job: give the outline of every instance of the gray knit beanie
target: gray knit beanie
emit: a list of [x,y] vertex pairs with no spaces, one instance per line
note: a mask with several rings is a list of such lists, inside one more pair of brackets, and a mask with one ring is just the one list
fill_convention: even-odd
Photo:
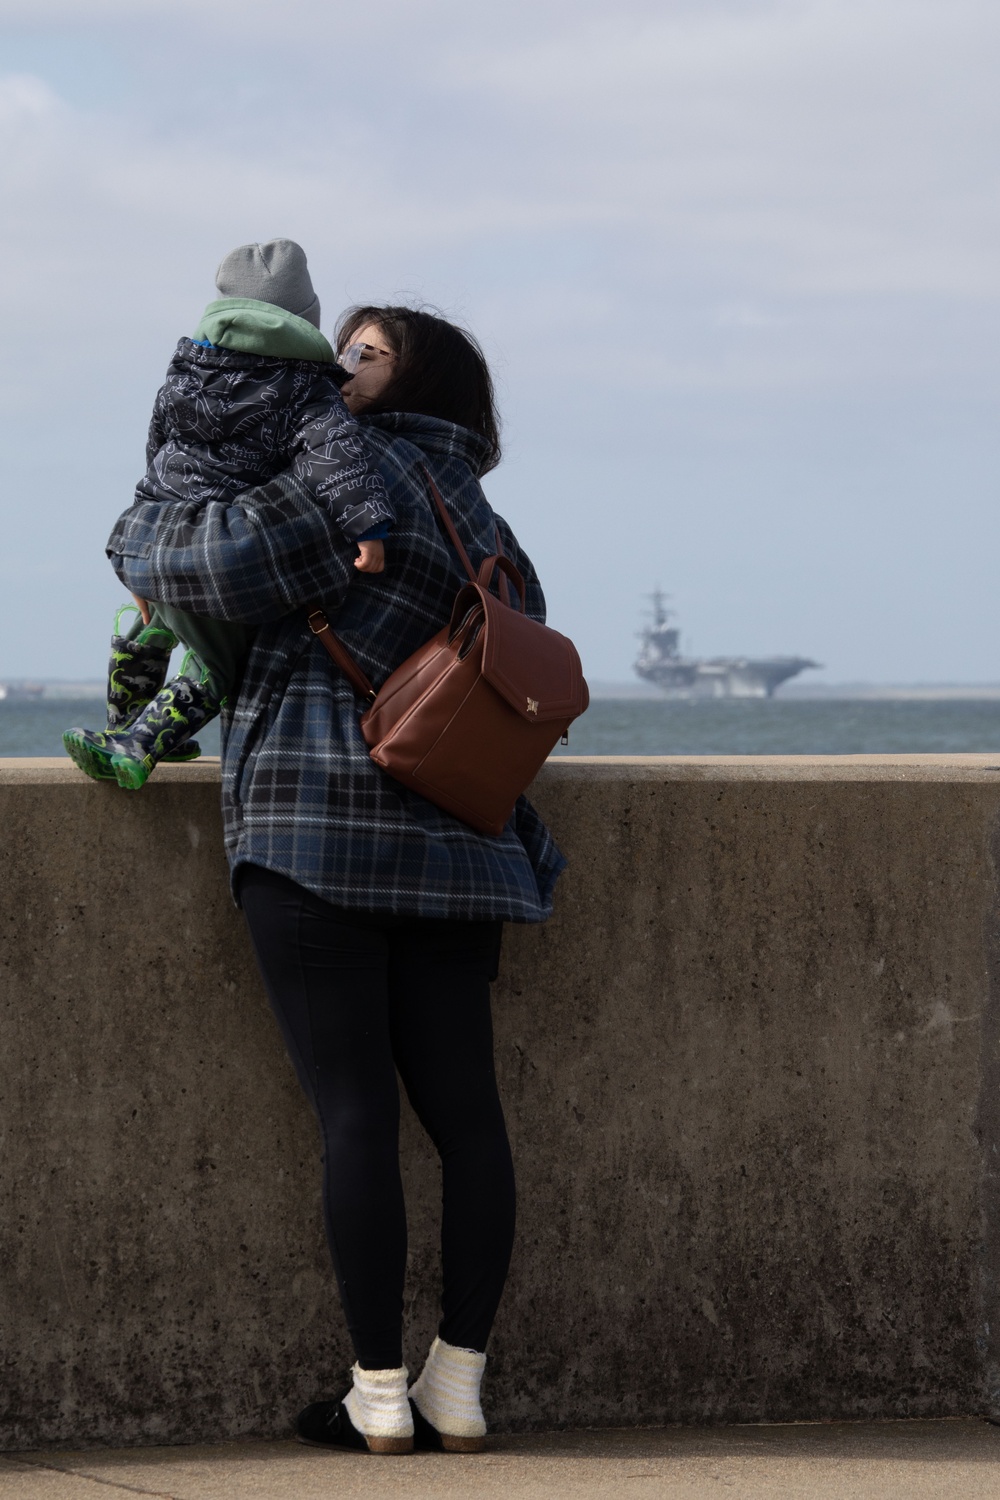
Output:
[[274,239],[267,242],[242,245],[228,254],[220,264],[216,277],[216,287],[223,297],[248,298],[274,304],[310,322],[318,328],[320,321],[320,306],[311,282],[305,253],[297,243],[287,239]]

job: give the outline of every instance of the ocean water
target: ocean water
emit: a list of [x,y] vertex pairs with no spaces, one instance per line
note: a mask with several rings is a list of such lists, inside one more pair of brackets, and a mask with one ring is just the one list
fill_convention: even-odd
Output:
[[586,715],[571,728],[568,747],[557,747],[557,754],[596,755],[730,755],[1000,752],[1000,700],[885,700],[863,699],[797,700],[603,700],[595,701]]
[[[61,740],[62,732],[71,727],[104,728],[103,704],[98,698],[90,697],[85,699],[0,700],[0,757],[61,756],[65,754]],[[219,754],[218,725],[212,722],[197,738],[205,754]]]
[[[556,754],[587,755],[840,754],[984,752],[1000,754],[1000,699],[896,700],[859,699],[779,700],[730,700],[697,702],[662,700],[598,699],[571,730],[569,747],[557,747]],[[83,700],[0,701],[0,756],[57,756],[63,754],[60,735],[68,726],[100,727],[101,703],[91,698]],[[205,753],[218,754],[218,730],[214,723],[198,736]]]

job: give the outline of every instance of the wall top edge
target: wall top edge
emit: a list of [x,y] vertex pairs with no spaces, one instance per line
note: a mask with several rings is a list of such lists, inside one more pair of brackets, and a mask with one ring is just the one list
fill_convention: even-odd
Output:
[[[63,757],[36,757],[28,758],[0,757],[0,785],[34,785],[43,784],[76,785],[84,789],[91,788],[97,789],[99,785],[88,778]],[[156,782],[220,782],[220,757],[206,757],[190,765],[164,765],[157,768]]]
[[[550,759],[540,774],[539,783],[557,783],[577,779],[594,784],[607,781],[792,781],[983,782],[1000,784],[1000,751],[992,754],[812,756],[735,756],[591,757],[561,756]],[[0,758],[0,785],[64,785],[87,789],[95,786],[63,758]],[[205,757],[191,765],[159,766],[152,789],[158,784],[220,782],[219,757]]]

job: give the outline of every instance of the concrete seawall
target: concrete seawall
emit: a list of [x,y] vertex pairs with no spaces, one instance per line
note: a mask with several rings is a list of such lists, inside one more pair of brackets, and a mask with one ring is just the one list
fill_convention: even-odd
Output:
[[[994,849],[1000,818],[1000,757],[550,761],[533,792],[572,862],[548,927],[510,929],[496,999],[498,1054],[521,1188],[520,1230],[510,1285],[495,1334],[486,1401],[501,1427],[1000,1413],[1000,1178],[1000,916]],[[350,1357],[321,1232],[317,1133],[280,1046],[225,879],[214,765],[163,769],[139,797],[89,783],[61,763],[0,761],[0,1002],[1,1010],[0,1353],[4,1447],[282,1435],[299,1404],[338,1389]],[[403,1146],[412,1220],[408,1360],[417,1365],[434,1327],[437,1168],[409,1117]]]

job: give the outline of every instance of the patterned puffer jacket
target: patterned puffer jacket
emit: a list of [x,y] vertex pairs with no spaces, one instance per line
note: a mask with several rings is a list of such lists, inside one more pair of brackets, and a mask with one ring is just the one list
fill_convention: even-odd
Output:
[[369,461],[356,422],[345,406],[332,365],[314,360],[278,358],[200,344],[189,338],[180,339],[154,406],[147,444],[147,472],[136,488],[136,501],[227,501],[291,468],[350,541],[394,518],[380,473]]

